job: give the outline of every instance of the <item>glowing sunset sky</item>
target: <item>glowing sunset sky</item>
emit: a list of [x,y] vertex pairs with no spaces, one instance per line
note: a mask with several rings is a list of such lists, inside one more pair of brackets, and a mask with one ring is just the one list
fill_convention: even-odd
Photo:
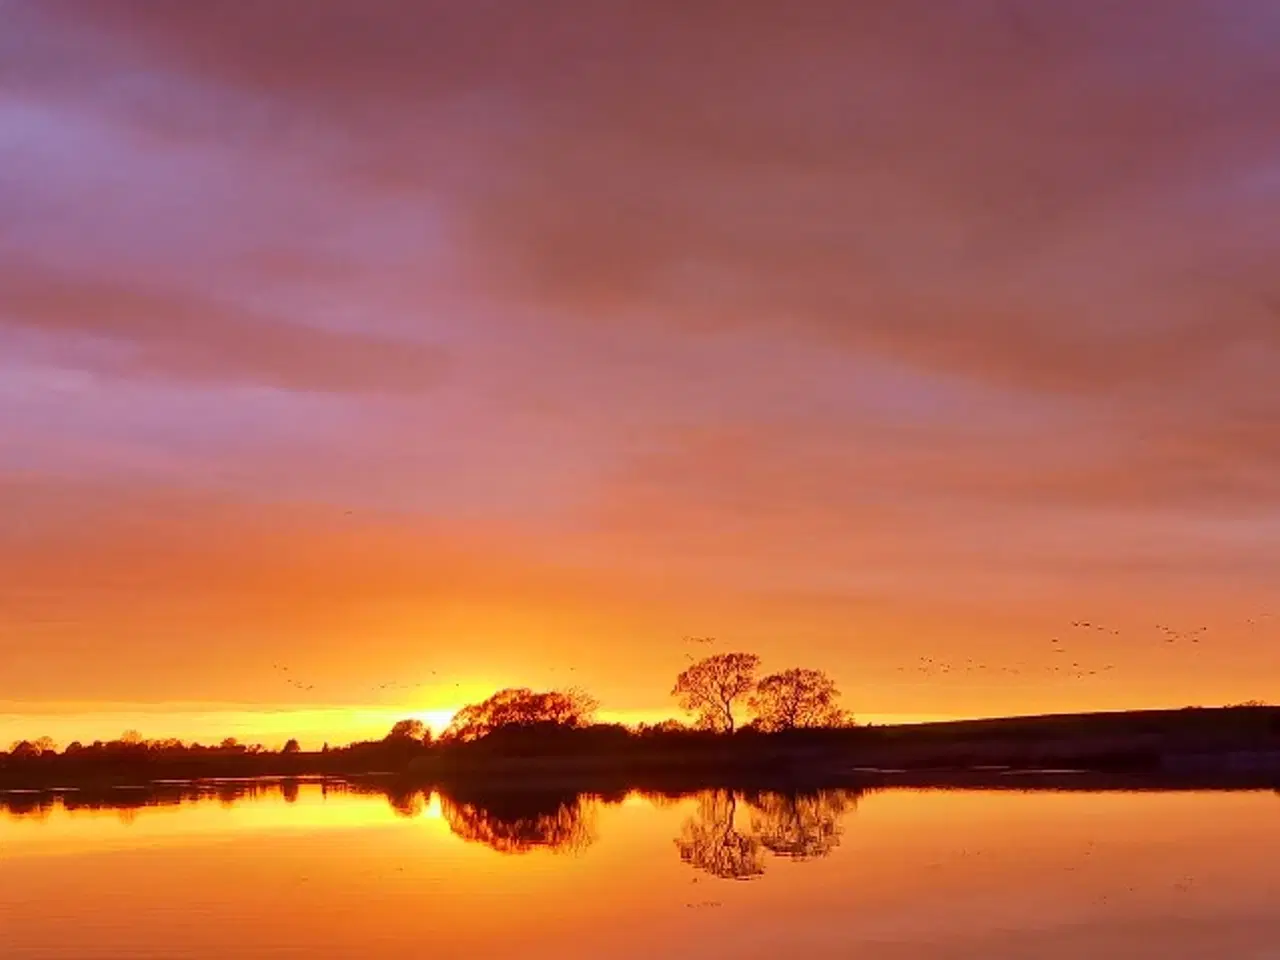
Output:
[[[445,711],[507,683],[586,686],[617,716],[674,709],[667,694],[695,633],[762,654],[766,667],[826,667],[858,714],[961,715],[1226,702],[1275,696],[1280,667],[1280,8],[1270,0],[853,2],[284,0],[216,3],[0,0],[0,735],[111,736],[136,715],[147,734],[276,731],[291,724],[336,739],[409,710]],[[957,663],[949,674],[916,671],[920,656]],[[1207,633],[1168,644],[1157,625]]]

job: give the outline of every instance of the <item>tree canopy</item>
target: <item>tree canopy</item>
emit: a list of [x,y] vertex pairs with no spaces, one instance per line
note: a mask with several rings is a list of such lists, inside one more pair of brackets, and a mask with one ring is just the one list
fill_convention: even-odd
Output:
[[536,692],[528,688],[507,688],[494,694],[482,702],[465,706],[454,717],[441,739],[458,742],[471,742],[482,738],[501,728],[549,724],[570,728],[584,728],[591,724],[598,705],[594,698],[579,690]]
[[672,692],[682,709],[694,714],[700,727],[722,732],[733,732],[736,727],[735,705],[750,695],[756,684],[755,675],[761,659],[755,654],[735,652],[718,654],[696,662],[679,674]]
[[409,718],[395,722],[385,739],[391,741],[406,741],[423,742],[429,739],[429,730],[422,720],[415,718]]
[[764,731],[771,732],[807,727],[835,726],[842,722],[842,714],[837,704],[839,693],[830,677],[823,671],[805,668],[793,668],[764,677],[760,680],[749,703],[756,714],[756,725]]

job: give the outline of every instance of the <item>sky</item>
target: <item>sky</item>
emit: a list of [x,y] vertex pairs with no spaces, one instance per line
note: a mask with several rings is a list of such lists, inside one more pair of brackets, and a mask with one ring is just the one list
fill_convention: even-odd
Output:
[[185,5],[151,0],[0,0],[0,735],[114,736],[122,723],[151,735],[211,736],[217,728],[338,740],[411,710],[436,719],[502,685],[587,687],[613,718],[671,714],[670,684],[693,653],[757,651],[765,669],[825,668],[860,717],[958,716],[1223,703],[1273,696],[1280,677],[1280,273],[1280,8],[1264,0],[875,2],[316,0]]

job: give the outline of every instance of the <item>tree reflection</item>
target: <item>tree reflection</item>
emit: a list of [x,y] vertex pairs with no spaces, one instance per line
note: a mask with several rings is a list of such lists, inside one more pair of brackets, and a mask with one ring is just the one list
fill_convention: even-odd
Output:
[[[45,819],[54,809],[69,812],[112,812],[123,823],[132,823],[139,812],[151,808],[203,803],[217,803],[228,809],[243,801],[268,797],[278,792],[287,802],[296,802],[302,781],[292,779],[278,782],[265,780],[155,782],[123,790],[106,784],[66,791],[0,792],[0,811],[15,819]],[[347,790],[346,784],[338,784],[330,789]]]
[[715,790],[700,794],[698,813],[685,822],[680,835],[675,841],[681,860],[694,868],[724,879],[751,879],[764,873],[760,840],[754,836],[740,832],[735,825],[738,797],[733,791]]
[[764,847],[774,855],[796,860],[805,860],[827,856],[839,845],[842,833],[841,820],[843,815],[856,805],[857,794],[849,791],[821,790],[814,792],[797,794],[765,793],[755,794],[749,798],[751,829]]
[[420,816],[424,811],[426,803],[429,799],[429,791],[417,788],[390,787],[385,789],[388,802],[395,813],[399,816],[411,819]]
[[441,795],[441,810],[443,818],[454,834],[467,841],[481,843],[502,853],[517,854],[543,848],[558,852],[579,852],[594,843],[594,805],[580,795],[549,795],[537,793],[510,793],[488,797],[482,801],[445,795]]
[[[859,793],[845,790],[818,790],[800,793],[746,792],[718,789],[696,794],[696,811],[686,820],[674,842],[682,863],[717,878],[742,880],[763,875],[769,855],[805,861],[829,855],[842,841],[842,818],[856,807]],[[0,792],[0,817],[41,820],[54,811],[109,811],[127,825],[148,808],[185,804],[233,804],[277,795],[287,803],[296,803],[303,787],[324,792],[383,798],[398,815],[411,819],[422,816],[434,790],[408,781],[306,780],[290,778],[277,782],[252,780],[155,782],[143,789],[120,790],[107,786],[70,792]],[[596,814],[601,804],[620,803],[628,796],[626,790],[607,795],[563,791],[495,789],[490,785],[455,785],[439,795],[442,817],[454,835],[508,855],[537,850],[580,852],[595,843]],[[646,794],[656,807],[687,802],[691,795],[676,790]]]
[[29,819],[42,821],[48,819],[54,807],[54,797],[48,794],[15,792],[0,794],[0,809],[5,810],[12,819]]
[[[723,879],[750,879],[764,874],[764,853],[796,860],[806,860],[827,856],[838,846],[842,835],[841,817],[856,806],[858,793],[849,791],[827,790],[792,794],[762,792],[740,795],[728,790],[702,792],[698,798],[698,812],[687,820],[675,842],[681,860],[696,869]],[[749,831],[740,830],[737,823],[739,800],[749,813]]]

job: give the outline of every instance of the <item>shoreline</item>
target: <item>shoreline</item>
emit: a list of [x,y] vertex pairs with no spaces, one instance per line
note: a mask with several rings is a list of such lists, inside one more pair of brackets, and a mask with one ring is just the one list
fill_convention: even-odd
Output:
[[322,752],[271,752],[140,744],[91,755],[53,753],[31,756],[0,755],[0,789],[15,790],[276,779],[348,779],[381,775],[415,782],[499,791],[549,785],[586,791],[672,786],[804,789],[843,786],[974,784],[1025,787],[1035,783],[1125,783],[1216,786],[1244,783],[1275,788],[1280,782],[1280,707],[1238,707],[1023,717],[894,726],[802,729],[773,734],[744,731],[730,735],[687,732],[653,735],[606,724],[583,728],[505,728],[472,743],[434,743],[388,739]]

